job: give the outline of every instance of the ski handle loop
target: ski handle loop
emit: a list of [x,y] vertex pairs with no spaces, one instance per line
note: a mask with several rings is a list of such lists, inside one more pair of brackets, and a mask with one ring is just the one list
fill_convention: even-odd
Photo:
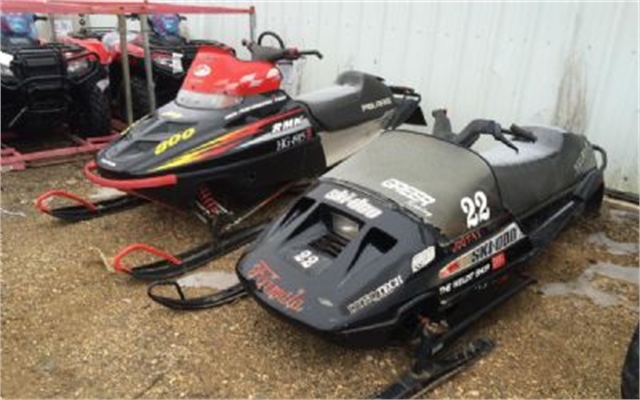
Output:
[[176,185],[178,180],[175,174],[171,174],[151,177],[150,178],[128,179],[111,179],[103,177],[94,172],[98,167],[95,160],[91,160],[84,166],[84,173],[88,180],[97,185],[118,189],[124,191],[139,189],[152,188]]
[[83,206],[88,210],[94,212],[98,211],[98,207],[93,203],[65,190],[51,190],[46,192],[41,195],[36,199],[35,204],[36,208],[40,211],[47,214],[51,214],[51,209],[47,206],[46,201],[51,198],[58,197],[67,199],[72,200],[79,204]]
[[113,262],[113,266],[114,270],[120,272],[131,273],[131,267],[122,264],[122,259],[131,253],[135,251],[143,251],[157,256],[163,258],[168,261],[177,266],[181,264],[181,262],[178,258],[173,255],[169,253],[149,245],[141,243],[137,243],[129,246],[121,250],[114,258]]

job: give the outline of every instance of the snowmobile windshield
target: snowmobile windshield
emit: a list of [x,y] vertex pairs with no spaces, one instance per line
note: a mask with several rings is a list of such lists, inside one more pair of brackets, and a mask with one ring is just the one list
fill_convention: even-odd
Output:
[[197,92],[185,89],[181,89],[178,93],[176,100],[176,103],[181,106],[188,108],[208,110],[217,110],[229,108],[239,104],[242,102],[242,98],[243,97],[217,93],[205,93]]
[[7,13],[1,15],[0,18],[1,33],[3,37],[10,38],[15,38],[37,40],[37,30],[35,26],[34,13]]
[[390,131],[330,171],[324,177],[354,188],[363,190],[391,201],[420,219],[438,228],[442,233],[451,238],[456,237],[467,229],[467,216],[461,208],[461,200],[467,197],[474,198],[476,192],[482,192],[486,207],[500,208],[500,199],[493,174],[485,160],[470,150],[426,134],[403,131]]
[[180,16],[176,14],[156,14],[149,17],[149,21],[151,24],[153,31],[157,34],[163,36],[179,36]]

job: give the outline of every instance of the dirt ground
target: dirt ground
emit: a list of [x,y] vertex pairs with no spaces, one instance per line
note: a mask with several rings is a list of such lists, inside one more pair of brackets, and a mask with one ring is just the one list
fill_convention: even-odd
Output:
[[[207,240],[207,232],[199,221],[150,205],[100,219],[74,224],[63,224],[35,211],[32,199],[49,188],[61,188],[87,194],[93,189],[81,179],[81,162],[2,174],[2,398],[346,398],[369,397],[410,365],[411,353],[408,347],[361,350],[345,349],[299,330],[270,315],[248,298],[218,309],[188,313],[175,312],[151,302],[145,294],[147,285],[108,270],[102,261],[101,252],[108,258],[130,243],[145,242],[176,252]],[[605,202],[600,218],[579,221],[564,233],[529,268],[539,281],[475,326],[466,338],[480,336],[495,340],[498,346],[486,357],[426,395],[435,398],[618,398],[621,364],[634,327],[638,322],[638,213]],[[210,270],[233,271],[237,252],[206,266]]]

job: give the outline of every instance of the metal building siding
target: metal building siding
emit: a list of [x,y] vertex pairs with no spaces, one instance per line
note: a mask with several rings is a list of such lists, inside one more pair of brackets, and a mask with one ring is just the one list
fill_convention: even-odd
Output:
[[[638,193],[638,3],[551,3],[547,2],[527,3],[337,3],[256,3],[258,33],[270,29],[281,34],[289,46],[320,49],[326,57],[321,61],[311,57],[296,64],[300,92],[305,92],[329,85],[340,72],[353,68],[380,75],[393,84],[412,86],[422,94],[424,111],[442,107],[449,109],[454,129],[460,129],[473,118],[493,118],[506,125],[512,122],[557,125],[583,133],[609,152],[609,165],[606,177],[609,187]],[[224,41],[239,49],[241,39],[248,37],[248,17],[232,16],[190,16],[189,25],[193,37],[206,37]],[[247,6],[253,3],[243,2],[234,5]],[[247,57],[246,50],[240,50],[240,56]]]

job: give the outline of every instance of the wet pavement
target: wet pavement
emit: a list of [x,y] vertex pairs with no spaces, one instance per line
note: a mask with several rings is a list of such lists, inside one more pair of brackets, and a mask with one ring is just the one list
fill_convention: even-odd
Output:
[[[36,212],[31,202],[42,192],[55,187],[88,195],[96,191],[82,180],[81,162],[2,175],[2,396],[6,398],[256,398],[341,398],[366,397],[378,391],[411,364],[411,347],[402,345],[370,350],[346,349],[299,330],[272,316],[248,298],[217,309],[187,313],[174,312],[149,301],[145,285],[107,269],[115,252],[134,242],[144,242],[174,252],[208,241],[207,228],[196,219],[149,205],[97,220],[71,224],[60,223]],[[462,341],[475,337],[489,337],[498,344],[493,352],[426,395],[433,398],[619,398],[620,370],[629,339],[638,321],[638,210],[606,203],[599,218],[575,221],[528,269],[539,281],[479,322]],[[180,280],[189,290],[210,292],[233,283],[233,271],[239,250]],[[133,256],[131,262],[141,262],[147,258]]]

